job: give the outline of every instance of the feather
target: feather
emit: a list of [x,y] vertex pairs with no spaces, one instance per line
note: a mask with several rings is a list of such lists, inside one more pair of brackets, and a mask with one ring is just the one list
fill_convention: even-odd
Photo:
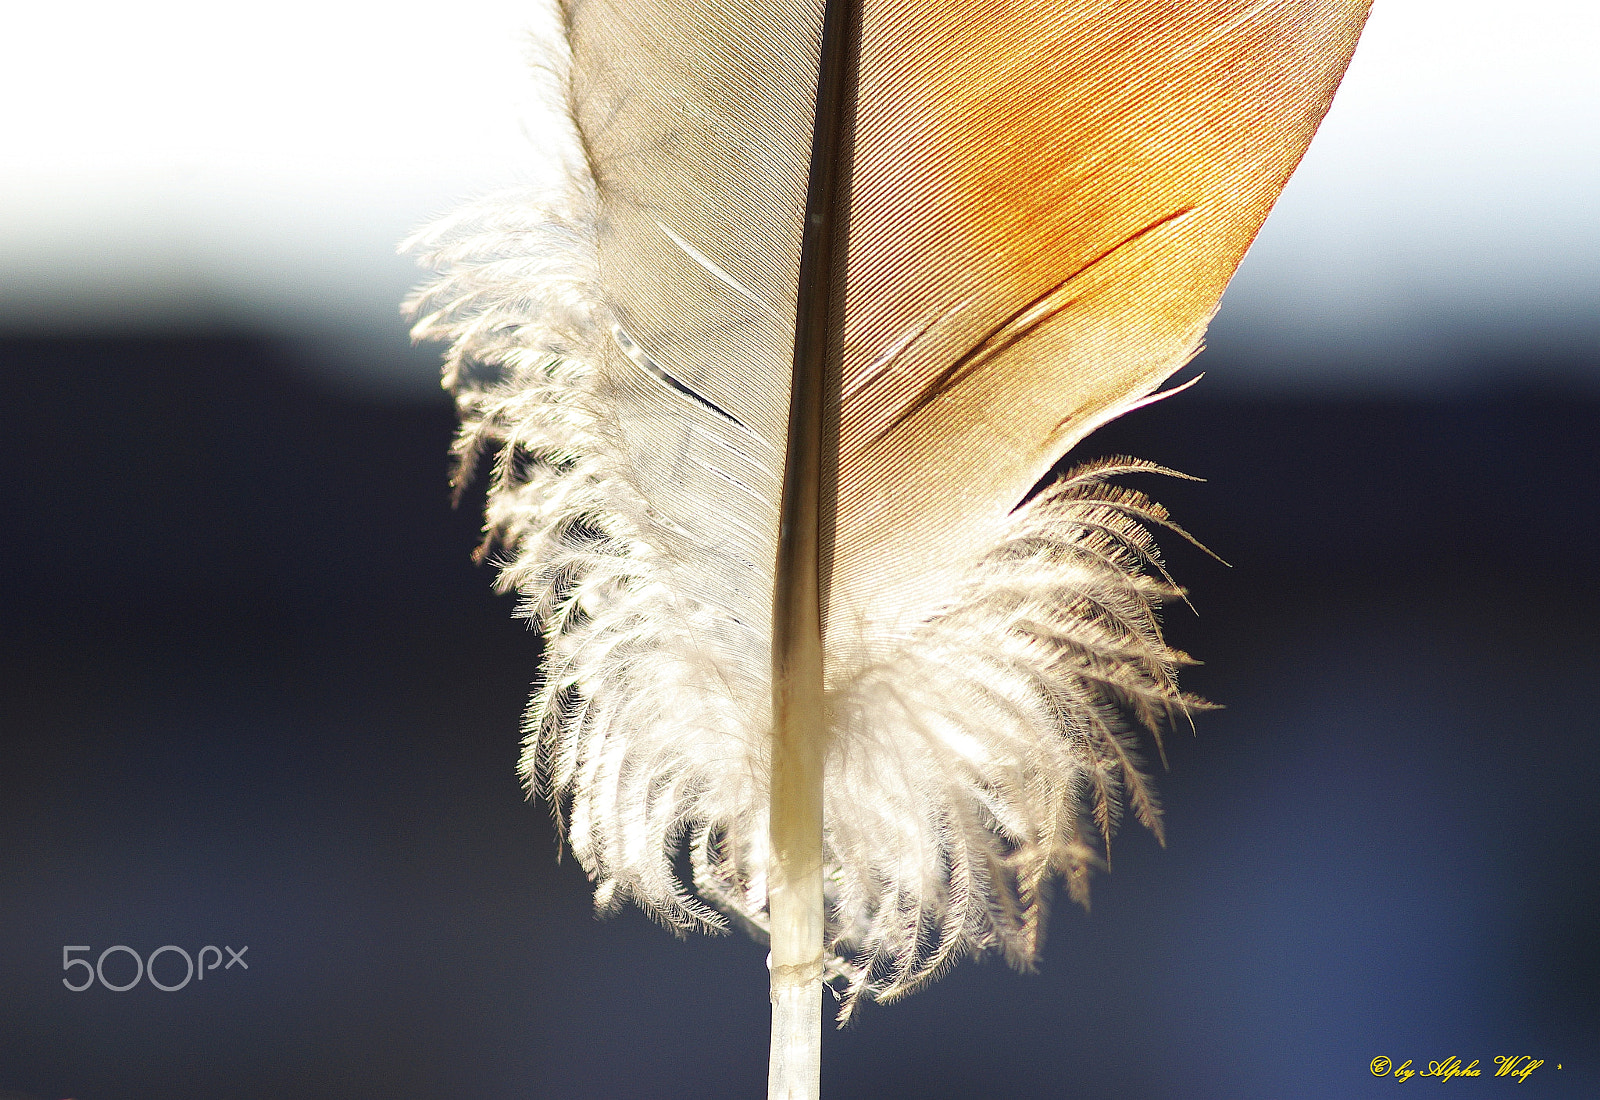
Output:
[[[412,300],[417,337],[449,340],[446,376],[462,414],[457,487],[492,452],[485,548],[504,548],[499,582],[544,629],[543,673],[527,719],[524,776],[552,801],[603,910],[632,900],[675,929],[742,926],[772,938],[775,1011],[803,1014],[823,973],[840,987],[843,1009],[905,994],[966,953],[996,950],[1023,967],[1036,956],[1052,880],[1082,899],[1097,840],[1109,840],[1126,803],[1159,833],[1159,807],[1142,772],[1133,730],[1159,728],[1196,706],[1175,684],[1185,657],[1162,642],[1156,609],[1180,593],[1163,568],[1150,529],[1174,526],[1159,505],[1109,479],[1160,468],[1131,458],[1091,462],[1029,496],[1063,456],[1097,426],[1139,405],[1193,355],[1225,285],[1327,109],[1366,15],[1367,0],[1017,0],[975,8],[948,0],[564,0],[562,66],[575,163],[565,194],[492,199],[427,230],[413,244],[441,274]],[[673,871],[686,850],[693,884]]]

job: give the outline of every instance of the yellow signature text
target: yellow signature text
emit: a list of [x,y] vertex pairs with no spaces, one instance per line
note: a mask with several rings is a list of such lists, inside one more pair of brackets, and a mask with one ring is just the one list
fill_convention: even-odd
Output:
[[[1369,1064],[1369,1070],[1374,1077],[1391,1077],[1397,1081],[1406,1081],[1414,1077],[1448,1080],[1459,1077],[1482,1077],[1479,1058],[1464,1064],[1461,1058],[1453,1056],[1440,1060],[1426,1062],[1426,1068],[1418,1068],[1413,1060],[1408,1059],[1397,1065],[1387,1056],[1377,1056]],[[1502,1056],[1492,1058],[1496,1068],[1493,1077],[1512,1077],[1523,1083],[1537,1069],[1545,1064],[1544,1060],[1525,1056]]]

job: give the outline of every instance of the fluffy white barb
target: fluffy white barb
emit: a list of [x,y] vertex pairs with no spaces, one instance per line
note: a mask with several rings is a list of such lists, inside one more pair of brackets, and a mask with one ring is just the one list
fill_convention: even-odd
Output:
[[[541,686],[529,709],[523,775],[553,805],[605,911],[632,900],[673,928],[723,929],[729,916],[765,934],[771,653],[749,621],[696,595],[681,580],[692,569],[641,494],[599,369],[613,324],[597,284],[592,186],[581,177],[561,200],[506,195],[442,222],[412,242],[440,277],[412,300],[418,338],[450,341],[445,383],[456,393],[463,424],[457,447],[459,490],[482,455],[492,454],[485,547],[504,550],[499,588],[520,594],[519,614],[539,622],[546,642]],[[913,989],[966,953],[996,950],[1025,968],[1039,949],[1050,886],[1059,875],[1082,901],[1098,838],[1110,838],[1126,805],[1159,836],[1159,808],[1141,772],[1132,729],[1158,729],[1200,703],[1179,693],[1173,671],[1188,660],[1161,641],[1156,609],[1180,593],[1164,572],[1148,526],[1172,526],[1163,510],[1139,493],[1107,483],[1114,474],[1165,470],[1135,459],[1109,459],[1078,468],[1017,510],[939,613],[829,689],[825,827],[829,970],[841,988],[844,1019],[862,997],[885,1001]],[[673,870],[685,850],[693,870],[692,890]],[[771,562],[748,567],[770,584]]]

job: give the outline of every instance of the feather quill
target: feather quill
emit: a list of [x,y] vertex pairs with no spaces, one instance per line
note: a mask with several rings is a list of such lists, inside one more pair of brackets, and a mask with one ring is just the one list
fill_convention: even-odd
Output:
[[[816,1018],[820,978],[839,983],[843,1009],[904,994],[969,952],[998,950],[1023,967],[1036,955],[1052,880],[1082,898],[1097,838],[1110,838],[1126,803],[1158,833],[1160,815],[1133,741],[1195,705],[1175,684],[1185,657],[1162,642],[1156,608],[1177,595],[1150,534],[1168,514],[1111,477],[1160,468],[1129,458],[1088,463],[1030,498],[1030,491],[1090,430],[1140,404],[1195,353],[1222,290],[1327,109],[1366,15],[1367,0],[1022,0],[976,7],[945,0],[564,0],[561,71],[577,154],[566,194],[492,199],[430,228],[413,243],[441,274],[412,300],[418,337],[449,340],[445,381],[461,408],[458,486],[492,453],[485,546],[505,549],[499,583],[545,631],[544,667],[527,722],[524,776],[554,804],[603,910],[633,900],[673,928],[721,929],[729,918],[772,940],[775,1014]],[[814,1049],[783,1049],[775,1016],[774,1063],[795,1058],[781,1080],[814,1073]],[[687,850],[694,882],[678,882],[673,861]]]

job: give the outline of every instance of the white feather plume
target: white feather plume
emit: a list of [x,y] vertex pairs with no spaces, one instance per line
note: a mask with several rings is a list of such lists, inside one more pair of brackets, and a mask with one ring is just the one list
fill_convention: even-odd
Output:
[[[516,193],[483,203],[438,224],[411,242],[442,275],[411,302],[417,338],[449,340],[447,375],[462,414],[457,485],[470,477],[479,454],[492,452],[485,544],[506,550],[498,587],[521,595],[520,614],[540,623],[547,643],[541,685],[528,714],[523,776],[564,816],[568,843],[595,883],[601,910],[632,900],[673,928],[722,929],[724,912],[764,929],[770,674],[768,650],[722,608],[683,595],[670,578],[685,565],[650,538],[657,527],[612,424],[598,362],[609,325],[595,283],[590,187],[581,178],[559,202]],[[1188,659],[1162,642],[1155,609],[1180,593],[1166,575],[1148,526],[1171,525],[1160,506],[1105,479],[1118,473],[1171,472],[1135,459],[1109,459],[1075,469],[1018,510],[939,613],[829,692],[833,737],[826,774],[826,840],[831,972],[843,979],[846,1014],[860,996],[885,1000],[906,992],[969,952],[997,949],[1023,967],[1037,954],[1051,880],[1064,875],[1073,898],[1084,900],[1098,837],[1110,837],[1127,798],[1141,823],[1160,833],[1159,808],[1142,773],[1132,729],[1158,727],[1198,702],[1179,694],[1174,671]],[[673,863],[687,849],[694,871],[693,892],[677,880]]]
[[1175,671],[1189,660],[1162,641],[1157,609],[1180,593],[1162,566],[1151,529],[1179,530],[1157,504],[1109,479],[1164,469],[1129,457],[1088,462],[1029,496],[1027,489],[1098,425],[1139,405],[1194,354],[1219,295],[1327,108],[1366,14],[1367,0],[1132,0],[1125,4],[1022,0],[973,15],[957,0],[561,0],[566,61],[556,66],[579,162],[561,194],[501,196],[438,224],[411,244],[439,274],[412,302],[418,338],[449,341],[445,381],[461,408],[457,490],[492,453],[484,552],[503,552],[499,584],[544,631],[542,679],[528,714],[523,774],[554,808],[604,910],[632,900],[673,928],[723,929],[731,918],[773,942],[773,1096],[816,1095],[819,971],[836,980],[844,1007],[901,996],[967,953],[995,950],[1025,968],[1038,952],[1052,882],[1084,900],[1089,872],[1127,807],[1159,836],[1160,817],[1134,742],[1203,704],[1180,693]]

